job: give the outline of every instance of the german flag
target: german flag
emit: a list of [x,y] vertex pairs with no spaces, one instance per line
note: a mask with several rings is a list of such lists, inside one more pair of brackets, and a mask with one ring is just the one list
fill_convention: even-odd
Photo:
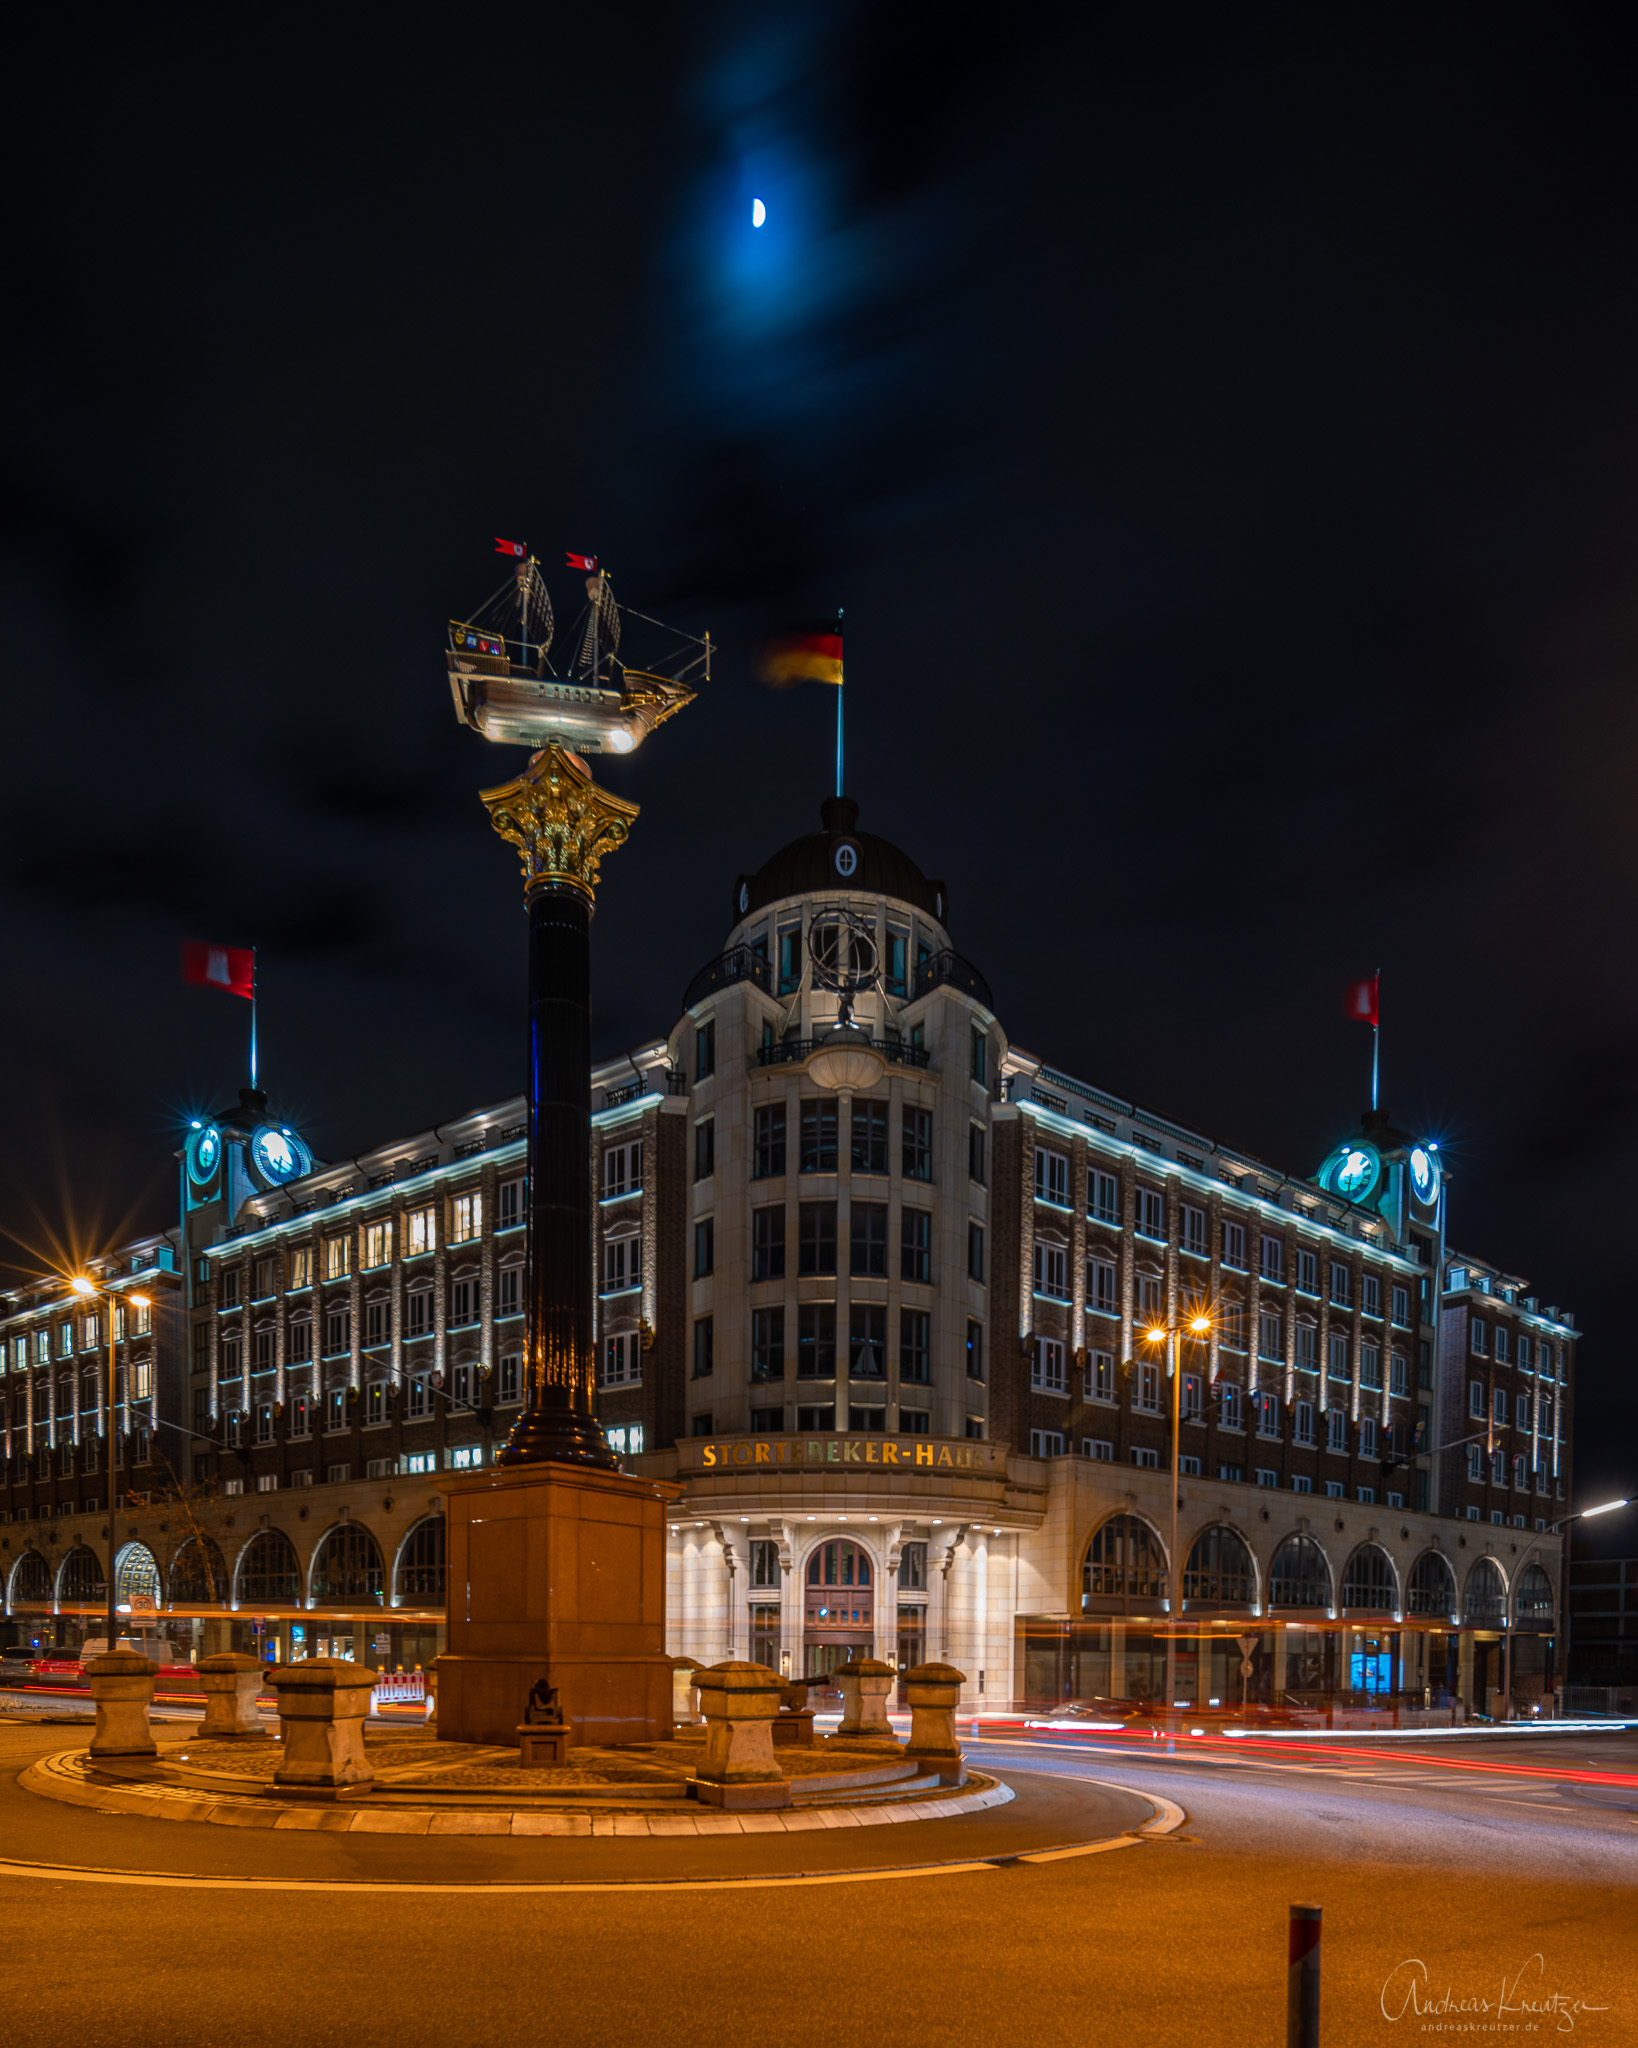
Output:
[[834,620],[818,626],[784,632],[765,642],[760,652],[759,671],[762,680],[771,687],[784,690],[808,679],[839,686],[843,685],[843,640],[840,622]]

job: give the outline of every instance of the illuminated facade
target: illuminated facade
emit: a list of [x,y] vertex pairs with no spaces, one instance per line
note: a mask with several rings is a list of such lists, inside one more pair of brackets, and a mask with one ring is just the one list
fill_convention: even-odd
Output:
[[[945,891],[836,799],[821,826],[734,884],[723,948],[694,978],[670,1032],[593,1074],[599,1415],[624,1461],[685,1487],[670,1513],[670,1647],[708,1662],[746,1655],[793,1673],[825,1673],[850,1651],[957,1663],[973,1704],[1160,1696],[1168,1620],[1172,1385],[1155,1329],[1204,1319],[1180,1344],[1180,1696],[1193,1704],[1367,1702],[1494,1707],[1503,1624],[1515,1626],[1515,1698],[1529,1707],[1552,1677],[1560,1544],[1545,1526],[1568,1511],[1574,1322],[1447,1243],[1448,1189],[1436,1149],[1372,1115],[1308,1178],[1296,1178],[1048,1066],[1011,1042],[982,973],[952,948]],[[444,1591],[438,1473],[490,1461],[517,1411],[522,1347],[524,1112],[521,1097],[325,1167],[253,1096],[188,1137],[184,1228],[170,1240],[172,1391],[198,1507],[138,1527],[176,1610],[192,1610],[198,1647],[259,1639],[298,1656],[321,1644],[409,1664],[435,1653]],[[65,1501],[93,1547],[91,1479],[27,1477],[9,1457],[10,1558],[62,1528]],[[14,1415],[55,1399],[32,1354],[11,1377]],[[62,1306],[13,1307],[32,1343]]]

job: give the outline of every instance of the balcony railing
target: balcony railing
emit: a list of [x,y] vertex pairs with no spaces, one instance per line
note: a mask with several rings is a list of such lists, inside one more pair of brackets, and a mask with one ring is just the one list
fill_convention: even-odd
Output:
[[[796,1038],[758,1047],[755,1064],[762,1067],[803,1063],[824,1040],[810,1038]],[[927,1048],[892,1039],[871,1039],[872,1046],[891,1064],[923,1069],[930,1065],[930,1055]]]
[[685,1010],[715,991],[741,981],[750,980],[765,993],[771,993],[771,970],[768,960],[748,946],[739,946],[729,950],[700,969],[688,985],[681,1005]]
[[952,950],[947,949],[933,955],[917,968],[911,1000],[915,1000],[939,986],[948,985],[972,996],[986,1007],[994,1009],[989,982],[972,963]]

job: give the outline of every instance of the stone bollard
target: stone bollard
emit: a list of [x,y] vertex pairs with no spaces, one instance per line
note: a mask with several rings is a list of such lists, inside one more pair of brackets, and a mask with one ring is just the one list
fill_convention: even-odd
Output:
[[136,1652],[117,1651],[90,1659],[87,1668],[91,1692],[96,1708],[96,1726],[89,1750],[91,1757],[154,1757],[158,1755],[147,1716],[159,1665]]
[[843,1735],[894,1737],[887,1711],[887,1701],[894,1682],[894,1668],[885,1661],[867,1658],[848,1661],[833,1674],[842,1693],[843,1711],[838,1733]]
[[955,1735],[955,1711],[966,1675],[946,1664],[933,1663],[916,1666],[905,1674],[907,1697],[912,1713],[911,1735],[905,1750],[906,1757],[928,1766],[937,1766],[942,1784],[958,1785],[967,1781],[963,1756]]
[[790,1785],[783,1777],[773,1753],[772,1724],[781,1702],[781,1681],[771,1670],[751,1662],[727,1661],[696,1673],[707,1730],[705,1755],[697,1767],[695,1794],[705,1804],[740,1810],[784,1807],[790,1805]]
[[266,1732],[257,1707],[266,1669],[258,1658],[242,1654],[224,1653],[202,1658],[196,1666],[205,1693],[205,1715],[198,1732],[201,1739],[211,1737],[263,1736]]
[[703,1668],[698,1660],[688,1656],[673,1657],[673,1722],[675,1727],[694,1727],[699,1725],[700,1715],[699,1691],[696,1674]]
[[268,1668],[267,1677],[277,1696],[284,1753],[274,1774],[274,1785],[332,1799],[345,1789],[358,1789],[373,1784],[374,1773],[363,1748],[363,1726],[377,1674],[372,1668],[341,1659],[315,1659]]

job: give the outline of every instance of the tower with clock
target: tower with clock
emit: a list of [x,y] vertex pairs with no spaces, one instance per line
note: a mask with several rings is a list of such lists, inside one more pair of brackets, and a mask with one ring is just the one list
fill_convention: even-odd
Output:
[[1393,1127],[1387,1111],[1367,1111],[1358,1132],[1336,1145],[1314,1177],[1322,1189],[1354,1206],[1374,1212],[1386,1224],[1397,1244],[1411,1245],[1419,1240],[1439,1246],[1444,1237],[1446,1173],[1437,1142],[1413,1137]]
[[320,1164],[297,1131],[270,1113],[264,1090],[241,1087],[238,1104],[230,1110],[192,1119],[180,1150],[183,1236],[191,1273],[193,1255],[231,1225],[246,1199],[305,1176]]

